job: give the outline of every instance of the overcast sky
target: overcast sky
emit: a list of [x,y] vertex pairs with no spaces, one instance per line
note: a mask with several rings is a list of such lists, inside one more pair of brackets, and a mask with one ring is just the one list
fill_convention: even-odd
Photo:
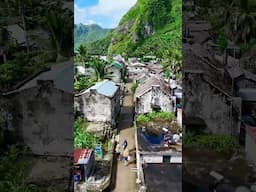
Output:
[[75,0],[75,24],[83,23],[84,24],[90,24],[95,23],[105,28],[112,28],[117,27],[118,24],[123,15],[135,4],[137,0]]

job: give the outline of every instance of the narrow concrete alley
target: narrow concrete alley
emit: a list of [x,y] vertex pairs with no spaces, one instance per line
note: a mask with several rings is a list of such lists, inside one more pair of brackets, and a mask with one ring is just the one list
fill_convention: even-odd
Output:
[[130,89],[132,84],[127,82],[126,86],[126,90],[130,91],[126,93],[124,98],[123,107],[121,113],[121,117],[118,128],[120,132],[119,133],[119,140],[121,145],[125,138],[128,142],[128,148],[130,152],[131,159],[129,162],[128,166],[125,166],[123,161],[117,161],[115,158],[114,166],[112,182],[110,191],[113,192],[136,192],[136,173],[135,166],[136,168],[135,151],[135,134],[133,124],[133,98]]

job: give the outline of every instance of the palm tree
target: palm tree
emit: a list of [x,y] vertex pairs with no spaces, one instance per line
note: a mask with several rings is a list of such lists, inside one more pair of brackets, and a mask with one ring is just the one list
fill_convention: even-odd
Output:
[[228,29],[228,33],[230,38],[237,43],[242,42],[246,43],[251,36],[255,35],[256,27],[255,14],[253,8],[248,0],[229,0],[225,1],[219,0],[214,0],[212,1],[214,5],[213,12],[217,18],[218,19],[214,18],[219,21],[219,23],[217,27],[224,26]]
[[114,76],[109,72],[109,67],[110,67],[109,63],[106,62],[98,58],[94,58],[92,61],[91,65],[90,65],[94,70],[94,74],[97,81],[101,81],[105,79],[110,79]]
[[234,28],[234,33],[236,34],[235,39],[238,43],[240,41],[245,43],[246,44],[250,38],[254,36],[256,33],[256,18],[255,20],[256,15],[254,11],[251,7],[248,0],[240,0],[240,5],[237,10],[237,17],[235,18],[235,22],[233,22]]
[[88,55],[86,46],[81,44],[81,45],[78,46],[77,51],[78,53],[76,57],[77,61],[83,64],[84,66],[86,61],[87,61],[89,56]]
[[[46,16],[44,17],[44,21],[47,25],[52,39],[53,44],[55,47],[57,52],[57,56],[56,60],[57,62],[61,60],[63,51],[65,49],[62,47],[66,46],[66,48],[72,47],[69,44],[73,42],[70,38],[72,34],[73,30],[71,32],[71,24],[72,22],[70,18],[69,11],[62,8],[62,2],[58,1],[56,5],[55,4],[54,9],[48,9],[46,12]],[[66,41],[71,41],[67,43]]]

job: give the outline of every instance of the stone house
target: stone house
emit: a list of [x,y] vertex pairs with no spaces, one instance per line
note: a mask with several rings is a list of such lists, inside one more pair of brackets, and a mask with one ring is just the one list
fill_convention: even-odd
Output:
[[135,112],[138,114],[143,114],[151,112],[155,110],[157,110],[167,112],[175,112],[176,110],[176,97],[171,95],[171,91],[169,87],[164,81],[164,80],[156,76],[151,76],[151,77],[143,82],[141,82],[135,92],[134,98],[135,104]]
[[87,128],[88,131],[95,132],[99,133],[104,135],[106,130],[109,131],[116,126],[117,121],[117,117],[120,111],[120,86],[113,82],[109,80],[105,80],[100,82],[93,86],[75,95],[75,109],[79,112],[84,115],[84,116],[90,124]]
[[72,157],[73,153],[73,109],[72,105],[73,101],[73,66],[71,61],[59,64],[58,64],[47,70],[43,71],[28,79],[16,86],[14,90],[3,94],[4,102],[2,106],[6,114],[5,123],[5,131],[8,133],[9,141],[19,144],[24,144],[30,148],[33,154],[40,155],[63,156],[68,156]]
[[151,65],[147,65],[146,67],[148,70],[150,74],[161,76],[163,79],[165,75],[165,71],[162,65],[158,64],[149,64]]
[[131,64],[127,67],[128,71],[128,74],[130,79],[134,79],[142,75],[143,74],[145,74],[149,72],[149,70],[150,69],[146,68],[146,65],[142,63],[133,63],[135,64]]
[[188,45],[183,45],[183,71],[184,69],[183,82],[184,111],[183,124],[185,129],[195,127],[199,127],[206,128],[206,130],[215,133],[228,133],[238,135],[240,131],[241,109],[241,98],[233,96],[233,92],[232,79],[229,75],[226,70],[216,63],[204,48],[197,44],[191,46],[187,44]]

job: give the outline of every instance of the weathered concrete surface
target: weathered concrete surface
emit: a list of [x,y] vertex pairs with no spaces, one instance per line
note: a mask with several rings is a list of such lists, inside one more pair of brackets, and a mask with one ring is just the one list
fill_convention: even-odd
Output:
[[[120,136],[119,135],[120,141],[120,143],[124,141],[124,139],[127,139],[128,143],[128,148],[130,152],[131,156],[131,160],[128,166],[125,166],[123,161],[118,161],[115,186],[113,192],[136,192],[137,185],[136,184],[136,171],[131,169],[136,167],[135,152],[135,139],[134,134],[135,136],[134,130],[135,132],[133,125],[133,107],[132,96],[130,92],[124,97],[124,102],[123,109],[121,113],[121,120],[119,124]],[[130,91],[131,84],[126,84],[128,90]]]
[[223,133],[238,134],[239,132],[240,119],[241,107],[241,99],[227,95],[212,86],[207,82],[203,79],[202,75],[198,74],[191,74],[185,74],[184,89],[184,113],[185,121],[183,122],[186,126],[190,125],[190,122],[187,122],[186,119],[193,118],[199,118],[204,120],[207,129],[214,133]]
[[22,90],[5,96],[5,110],[10,116],[7,120],[7,125],[6,129],[9,130],[18,142],[26,145],[31,149],[32,153],[37,155],[66,156],[73,156],[73,109],[72,105],[73,101],[73,94],[57,89],[52,81],[39,81],[37,86]]
[[75,106],[77,110],[84,114],[86,118],[89,122],[101,122],[114,124],[116,119],[116,115],[117,115],[120,109],[120,88],[118,88],[118,90],[114,93],[113,97],[107,96],[99,93],[95,90],[91,90],[87,92],[78,94],[75,97]]
[[167,95],[163,92],[157,87],[155,88],[141,96],[137,102],[136,107],[136,113],[141,114],[148,113],[153,111],[152,106],[152,105],[156,105],[162,108],[161,109],[161,110],[167,112],[174,112],[175,110],[175,98]]

